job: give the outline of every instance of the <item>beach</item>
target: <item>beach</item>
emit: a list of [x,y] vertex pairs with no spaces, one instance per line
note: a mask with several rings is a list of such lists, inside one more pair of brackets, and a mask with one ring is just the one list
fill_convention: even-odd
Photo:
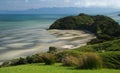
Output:
[[[5,46],[8,47],[5,49],[5,48],[6,47],[2,47],[0,48],[4,48],[3,53],[0,53],[0,61],[2,61],[14,59],[21,57],[29,56],[34,54],[42,52],[46,52],[48,51],[50,46],[56,47],[58,51],[60,50],[64,50],[71,49],[86,45],[88,41],[89,42],[91,39],[95,38],[94,34],[93,34],[89,32],[78,30],[58,30],[52,29],[54,30],[42,30],[43,33],[44,31],[44,35],[43,37],[45,38],[38,37],[38,35],[36,40],[38,41],[39,40],[41,41],[39,42],[37,42],[25,43],[25,41],[23,42],[17,41],[12,43],[12,42],[9,44]],[[38,29],[36,33],[35,30],[31,30],[29,33],[32,33],[34,31],[34,34],[38,34],[40,30],[38,32]],[[45,36],[45,34],[48,35],[50,36]],[[32,36],[28,36],[28,38],[33,36],[31,35]],[[15,41],[14,38],[12,41]],[[7,50],[5,51],[4,53],[4,49],[5,50]],[[42,41],[43,39],[43,42],[41,42]],[[7,49],[8,48],[11,48],[9,49]],[[19,40],[18,38],[17,40]],[[11,51],[10,49],[12,49]]]
[[[51,30],[47,30],[50,26],[52,24],[58,19],[69,15],[67,14],[54,14],[42,15],[44,14],[36,15],[23,15],[16,14],[12,15],[0,15],[0,61],[4,61],[14,59],[21,57],[23,57],[35,54],[41,52],[46,52],[48,51],[50,46],[52,46],[58,48],[58,50],[62,50],[71,49],[86,45],[87,42],[96,37],[91,33],[86,31],[76,30],[57,30],[55,29]],[[110,16],[117,21],[118,17],[116,16]]]
[[96,38],[95,35],[87,31],[77,30],[60,30],[52,29],[54,30],[49,30],[50,34],[55,36],[57,41],[57,42],[52,43],[51,46],[53,46],[61,50],[62,49],[71,49],[83,46],[87,44],[87,42],[88,42],[92,39]]

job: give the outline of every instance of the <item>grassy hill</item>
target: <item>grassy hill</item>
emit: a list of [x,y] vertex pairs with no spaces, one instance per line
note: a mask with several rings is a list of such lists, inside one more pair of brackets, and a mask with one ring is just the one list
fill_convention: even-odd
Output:
[[90,45],[82,46],[84,47],[76,48],[75,50],[87,52],[91,51],[94,52],[108,51],[120,51],[120,39],[117,40],[109,41],[102,43]]
[[108,73],[120,73],[120,70],[106,69],[91,70],[77,70],[72,67],[65,67],[63,66],[59,63],[58,63],[54,65],[50,65],[38,64],[30,64],[26,65],[14,66],[10,67],[0,68],[0,73],[103,73],[101,72]]

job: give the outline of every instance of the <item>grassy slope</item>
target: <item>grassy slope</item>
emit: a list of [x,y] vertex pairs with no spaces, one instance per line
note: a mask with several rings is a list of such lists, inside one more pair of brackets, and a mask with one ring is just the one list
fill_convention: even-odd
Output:
[[86,51],[84,52],[89,51],[95,51],[96,52],[104,50],[107,51],[120,51],[120,39],[117,40],[109,41],[103,43],[91,45],[87,45],[79,48],[77,48],[74,50],[81,51]]
[[120,73],[120,70],[113,70],[107,69],[93,70],[77,70],[71,67],[65,67],[61,66],[61,64],[50,65],[36,64],[29,64],[27,65],[16,66],[10,67],[0,68],[0,73]]

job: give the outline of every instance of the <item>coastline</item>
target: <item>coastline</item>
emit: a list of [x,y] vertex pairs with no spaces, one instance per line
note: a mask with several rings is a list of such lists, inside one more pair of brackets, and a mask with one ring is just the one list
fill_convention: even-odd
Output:
[[[55,38],[47,39],[43,39],[48,41],[48,42],[47,44],[43,43],[44,44],[39,43],[35,45],[28,48],[29,47],[25,47],[25,48],[20,50],[20,49],[18,50],[16,49],[5,53],[1,55],[0,56],[1,59],[0,60],[2,62],[8,60],[14,59],[16,58],[23,57],[35,54],[41,52],[46,52],[48,51],[50,46],[54,46],[55,47],[59,49],[57,50],[64,50],[71,49],[86,45],[87,42],[94,38],[96,38],[93,33],[92,35],[91,33],[79,30],[59,30],[53,29],[51,30],[46,30],[47,34],[48,34],[54,37]],[[16,48],[22,46],[20,45],[24,45],[27,43],[23,43],[21,44],[17,43],[13,45],[9,45],[14,48],[14,47]]]

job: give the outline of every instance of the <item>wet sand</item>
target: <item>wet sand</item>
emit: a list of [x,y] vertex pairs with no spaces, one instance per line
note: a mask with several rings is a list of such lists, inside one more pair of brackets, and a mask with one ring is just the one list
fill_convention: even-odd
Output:
[[[4,42],[2,43],[0,43],[1,47],[0,45],[0,61],[9,60],[16,58],[22,57],[35,54],[41,52],[47,52],[50,46],[54,46],[55,47],[59,49],[57,50],[62,50],[71,49],[82,46],[86,45],[87,42],[94,38],[95,38],[95,36],[89,32],[74,30],[43,30],[35,29],[37,30],[32,30],[28,31],[30,30],[20,33],[20,31],[18,35],[18,33],[13,34],[16,36],[9,36],[2,39],[0,39],[0,40],[4,40]],[[41,33],[38,32],[41,31]],[[16,37],[17,36],[19,37]],[[21,37],[23,38],[20,38]]]
[[[48,31],[52,34],[50,35],[53,35],[57,38],[55,39],[59,42],[56,42],[52,43],[52,46],[57,47],[59,49],[71,49],[83,46],[87,44],[87,42],[88,42],[92,39],[97,37],[93,36],[95,35],[91,33],[86,31],[74,30],[57,30],[53,29],[55,30],[50,30]],[[65,42],[62,42],[63,41]]]

